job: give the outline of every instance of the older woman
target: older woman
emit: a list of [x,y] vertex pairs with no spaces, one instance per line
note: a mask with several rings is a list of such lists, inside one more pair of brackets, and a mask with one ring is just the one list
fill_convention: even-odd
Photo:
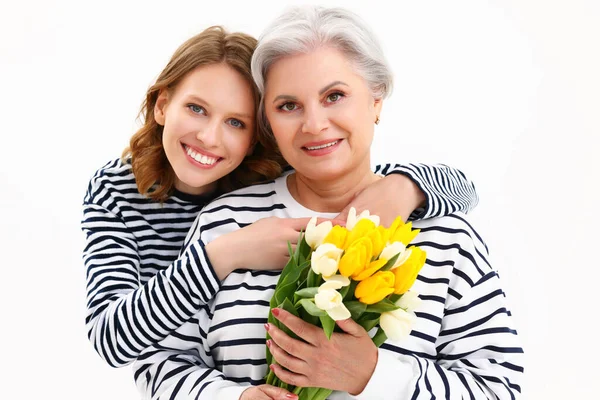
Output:
[[[414,241],[428,253],[428,260],[413,288],[422,297],[412,335],[400,343],[389,340],[377,349],[366,331],[350,319],[339,323],[344,333],[335,333],[329,341],[320,330],[279,309],[273,313],[303,340],[292,339],[267,322],[268,304],[280,272],[237,270],[227,276],[216,296],[198,314],[160,343],[145,350],[134,365],[136,383],[146,398],[255,399],[295,398],[292,394],[262,383],[268,367],[265,358],[265,335],[267,329],[273,340],[268,343],[275,359],[286,368],[270,366],[282,380],[300,386],[315,386],[336,390],[331,398],[391,399],[412,398],[513,398],[520,393],[521,351],[497,275],[486,259],[487,247],[462,213],[417,222],[413,225],[422,231]],[[266,30],[253,57],[253,75],[264,96],[261,106],[265,125],[294,171],[273,181],[228,193],[207,206],[199,217],[189,238],[207,243],[264,217],[296,218],[316,215],[333,218],[359,191],[381,178],[370,170],[370,147],[383,102],[391,87],[391,76],[380,48],[370,31],[355,15],[340,9],[302,8],[287,12]]]

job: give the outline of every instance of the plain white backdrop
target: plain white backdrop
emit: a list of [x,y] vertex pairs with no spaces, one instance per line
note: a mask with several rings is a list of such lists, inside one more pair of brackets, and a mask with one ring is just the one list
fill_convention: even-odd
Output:
[[[392,1],[361,1],[320,1],[324,5],[343,5],[359,13],[376,29],[396,76],[395,92],[385,104],[372,152],[374,161],[443,163],[462,169],[476,184],[481,200],[471,219],[488,244],[493,264],[499,269],[526,355],[526,379],[523,399],[587,399],[596,397],[599,374],[596,322],[600,260],[598,226],[600,123],[600,6],[598,1]],[[145,92],[180,43],[210,25],[220,24],[258,36],[265,24],[282,11],[288,1],[111,1],[99,2],[37,1],[1,2],[0,11],[0,183],[1,311],[2,399],[137,399],[130,368],[113,369],[104,364],[88,343],[84,326],[84,270],[81,258],[83,236],[79,228],[82,199],[89,179],[96,169],[119,155],[137,126],[136,115]]]

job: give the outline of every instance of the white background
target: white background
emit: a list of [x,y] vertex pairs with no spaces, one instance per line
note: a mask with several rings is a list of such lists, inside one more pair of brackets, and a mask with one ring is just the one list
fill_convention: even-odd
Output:
[[[342,4],[358,12],[377,30],[396,75],[394,96],[385,104],[373,149],[374,161],[441,162],[461,169],[476,182],[481,201],[471,218],[490,248],[491,258],[499,269],[527,357],[524,399],[595,399],[600,371],[596,329],[600,257],[597,232],[600,171],[598,158],[600,127],[600,6],[598,1],[402,1],[392,2],[370,1],[321,2],[325,4]],[[104,163],[119,156],[136,126],[135,117],[145,92],[180,43],[213,23],[256,35],[284,7],[284,1],[111,2],[3,1],[0,10],[0,241],[2,261],[0,277],[2,398],[138,399],[129,367],[114,370],[103,363],[88,343],[84,326],[84,270],[81,259],[83,236],[79,228],[82,198],[91,174]]]

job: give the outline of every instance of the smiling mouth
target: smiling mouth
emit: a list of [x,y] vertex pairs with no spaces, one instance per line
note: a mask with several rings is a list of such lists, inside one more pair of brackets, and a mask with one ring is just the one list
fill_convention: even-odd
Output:
[[316,146],[303,146],[303,148],[310,151],[323,149],[334,146],[334,145],[338,144],[341,140],[342,139],[339,139],[332,142]]
[[213,165],[222,159],[223,158],[217,157],[213,157],[202,154],[198,152],[197,152],[190,147],[184,144],[182,144],[183,147],[186,154],[197,162],[201,164],[206,165],[208,166]]

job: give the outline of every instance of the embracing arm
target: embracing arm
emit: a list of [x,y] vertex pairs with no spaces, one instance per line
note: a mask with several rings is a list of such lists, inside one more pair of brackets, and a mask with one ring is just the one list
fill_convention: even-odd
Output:
[[83,255],[86,268],[87,290],[87,310],[86,323],[89,338],[99,355],[112,367],[125,366],[138,357],[141,350],[161,340],[193,315],[214,296],[219,287],[219,281],[212,270],[203,267],[206,263],[206,255],[200,242],[195,242],[175,261],[166,269],[158,273],[144,284],[140,284],[138,247],[135,238],[119,217],[110,211],[96,204],[84,204],[82,226],[87,240]]
[[[440,164],[431,165],[410,163],[405,165],[401,164],[389,164],[379,165],[375,168],[375,172],[386,176],[385,181],[396,179],[401,176],[409,179],[396,180],[397,190],[393,198],[403,200],[410,208],[410,219],[423,219],[447,215],[456,211],[467,212],[473,209],[478,204],[478,197],[473,183],[459,170]],[[402,214],[408,214],[404,210]]]

